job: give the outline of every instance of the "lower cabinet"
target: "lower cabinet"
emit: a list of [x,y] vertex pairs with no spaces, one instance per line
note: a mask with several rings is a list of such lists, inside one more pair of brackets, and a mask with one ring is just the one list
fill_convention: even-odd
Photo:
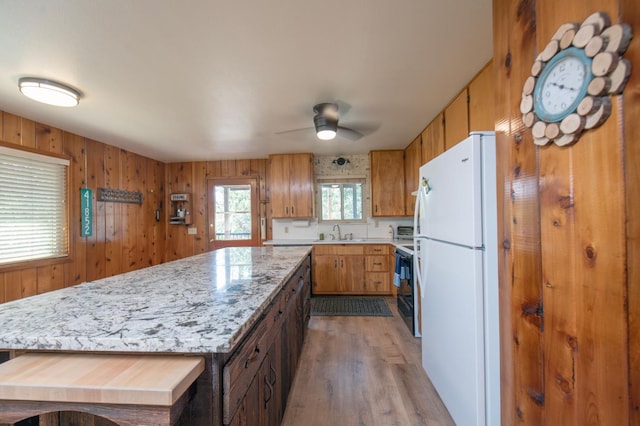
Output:
[[223,410],[224,424],[239,426],[279,425],[283,417],[289,392],[294,379],[310,315],[310,261],[307,260],[285,286],[254,330],[246,339],[241,348],[232,356],[223,369]]
[[391,246],[384,244],[379,245],[365,245],[365,265],[366,265],[364,294],[372,294],[387,295],[391,294],[392,278],[391,272],[392,268],[389,258],[389,254],[391,250]]
[[357,295],[386,295],[391,294],[392,277],[391,272],[392,268],[389,259],[390,246],[386,244],[323,244],[313,246],[313,274],[312,287],[313,293],[317,295],[328,294]]

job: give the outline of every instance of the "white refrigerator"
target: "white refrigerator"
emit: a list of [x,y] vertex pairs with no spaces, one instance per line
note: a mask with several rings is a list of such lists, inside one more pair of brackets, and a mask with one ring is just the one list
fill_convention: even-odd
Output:
[[415,262],[414,269],[421,293],[422,343],[422,361],[423,367],[454,420],[459,426],[476,425],[500,425],[500,382],[498,296],[496,170],[494,132],[474,132],[466,139],[421,167],[414,223]]

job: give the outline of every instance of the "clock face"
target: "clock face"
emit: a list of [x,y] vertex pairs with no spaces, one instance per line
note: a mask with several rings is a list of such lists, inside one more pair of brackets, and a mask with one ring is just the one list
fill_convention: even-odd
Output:
[[569,48],[560,52],[545,66],[536,82],[534,93],[534,108],[536,115],[546,122],[555,122],[560,121],[575,110],[586,94],[587,87],[591,79],[591,59],[587,57],[581,49]]

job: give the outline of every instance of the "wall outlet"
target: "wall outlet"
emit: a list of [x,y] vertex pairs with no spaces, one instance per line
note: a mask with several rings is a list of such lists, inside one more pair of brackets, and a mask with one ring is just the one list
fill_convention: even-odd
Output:
[[284,227],[284,233],[289,233],[289,228],[288,227]]
[[188,235],[196,235],[197,233],[197,227],[189,227],[188,230]]

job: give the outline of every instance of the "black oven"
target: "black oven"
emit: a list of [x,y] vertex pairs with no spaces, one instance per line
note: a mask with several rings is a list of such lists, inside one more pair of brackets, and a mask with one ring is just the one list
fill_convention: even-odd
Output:
[[399,313],[413,335],[416,336],[415,311],[414,276],[413,273],[413,255],[400,249],[395,249],[396,263],[394,281],[397,287],[397,305]]

